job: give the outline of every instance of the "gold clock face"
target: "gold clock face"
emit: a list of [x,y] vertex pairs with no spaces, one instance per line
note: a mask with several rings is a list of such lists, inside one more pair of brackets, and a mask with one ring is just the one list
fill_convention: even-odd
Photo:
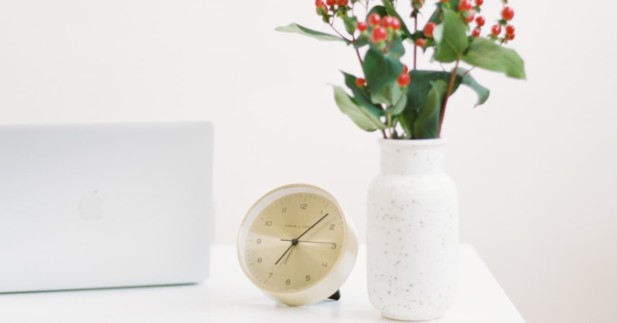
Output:
[[309,192],[297,192],[283,195],[262,206],[254,208],[254,220],[248,226],[246,234],[242,239],[245,270],[253,282],[263,289],[275,292],[294,292],[310,287],[326,277],[337,262],[344,247],[346,225],[341,209],[331,197]]

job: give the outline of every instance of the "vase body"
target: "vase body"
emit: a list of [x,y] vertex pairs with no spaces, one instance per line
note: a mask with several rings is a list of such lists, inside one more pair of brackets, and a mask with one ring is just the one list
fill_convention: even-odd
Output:
[[440,139],[427,140],[380,140],[381,172],[370,184],[368,196],[367,245],[367,269],[368,291],[371,302],[385,317],[398,320],[429,320],[441,317],[454,301],[457,291],[458,265],[458,200],[456,187],[453,181],[444,171],[444,142]]

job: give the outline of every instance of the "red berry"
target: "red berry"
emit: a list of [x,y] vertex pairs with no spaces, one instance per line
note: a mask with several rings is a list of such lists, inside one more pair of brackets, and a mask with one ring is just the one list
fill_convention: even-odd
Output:
[[386,28],[392,27],[393,22],[394,18],[390,16],[385,16],[381,21],[381,25]]
[[475,38],[479,37],[481,32],[480,28],[475,28],[472,32],[472,36]]
[[433,33],[436,26],[435,23],[431,22],[427,23],[423,31],[425,36],[429,38],[433,38]]
[[322,6],[324,4],[323,1],[324,0],[316,0],[315,2],[315,6],[318,7]]
[[416,46],[420,47],[424,47],[426,43],[426,40],[422,38],[418,38],[420,39],[417,39],[415,43],[416,45]]
[[470,23],[474,20],[475,16],[475,12],[474,10],[470,10],[463,13],[463,15],[465,22],[469,24]]
[[366,80],[362,78],[357,78],[355,82],[355,84],[359,87],[364,87],[366,84]]
[[411,79],[409,75],[405,73],[403,73],[398,77],[397,82],[400,87],[405,87],[410,84]]
[[326,0],[326,4],[329,6],[332,6],[336,4],[337,0]]
[[371,37],[373,42],[375,42],[375,43],[383,41],[387,39],[388,35],[386,28],[382,27],[383,26],[379,26],[374,28]]
[[374,13],[370,15],[368,21],[369,19],[369,23],[373,26],[375,26],[379,24],[381,20],[381,16],[379,14],[375,13]]
[[357,29],[361,32],[363,32],[367,30],[368,28],[368,24],[367,26],[366,22],[357,22]]
[[493,36],[497,36],[502,33],[502,29],[501,25],[497,24],[492,27],[491,32]]
[[399,30],[401,27],[401,23],[399,19],[394,17],[393,16],[393,20],[391,26],[394,30]]
[[458,9],[460,11],[467,11],[473,9],[473,6],[470,0],[462,0],[459,2]]
[[341,7],[347,6],[349,4],[349,0],[337,0],[337,5]]
[[515,32],[515,27],[511,25],[507,25],[509,26],[506,26],[506,34],[514,34]]
[[514,10],[511,8],[506,6],[502,11],[501,15],[504,20],[509,21],[513,19],[514,17]]
[[486,21],[484,17],[482,16],[477,16],[476,19],[476,23],[478,27],[482,27],[484,26]]
[[506,34],[506,38],[511,41],[514,40],[515,36],[515,34],[513,33],[509,34]]
[[482,6],[484,1],[482,0],[475,0],[475,2],[478,7]]
[[395,17],[389,16],[385,16],[381,21],[381,25],[386,28],[399,29],[401,25],[399,20]]
[[408,71],[408,66],[405,64],[403,64],[403,69],[402,73],[405,74],[407,74],[409,70]]

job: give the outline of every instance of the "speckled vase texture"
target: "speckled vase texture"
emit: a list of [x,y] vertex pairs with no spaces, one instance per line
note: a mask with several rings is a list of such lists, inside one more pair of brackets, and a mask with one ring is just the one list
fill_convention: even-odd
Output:
[[444,142],[440,139],[427,140],[380,140],[381,158],[381,172],[371,183],[368,194],[367,257],[368,290],[371,303],[387,318],[407,321],[439,319],[453,303],[457,292],[458,264],[458,201],[456,185],[444,171]]

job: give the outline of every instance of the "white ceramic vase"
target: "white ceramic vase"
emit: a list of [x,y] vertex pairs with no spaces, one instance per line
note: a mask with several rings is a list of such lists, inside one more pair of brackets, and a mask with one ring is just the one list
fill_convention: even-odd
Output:
[[368,197],[367,245],[368,269],[368,289],[371,302],[385,317],[398,320],[429,320],[442,317],[455,300],[458,274],[458,207],[457,192],[454,182],[444,171],[444,142],[440,139],[427,140],[380,140],[381,156],[381,172],[370,185]]

